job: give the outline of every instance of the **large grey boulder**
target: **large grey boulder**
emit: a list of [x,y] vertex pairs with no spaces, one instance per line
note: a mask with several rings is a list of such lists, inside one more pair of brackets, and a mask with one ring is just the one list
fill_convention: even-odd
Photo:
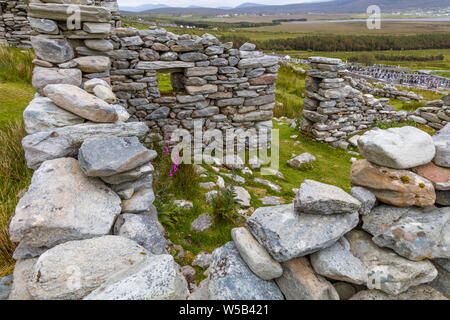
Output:
[[212,254],[212,259],[209,271],[209,295],[212,300],[284,300],[283,295],[277,286],[274,281],[263,280],[253,273],[242,259],[233,241],[226,244],[214,250]]
[[79,116],[92,121],[101,123],[114,122],[118,120],[118,115],[114,108],[109,105],[108,103],[76,86],[68,84],[49,84],[44,89],[44,94],[54,102],[58,106]]
[[49,98],[43,97],[35,97],[23,112],[23,117],[26,131],[29,135],[37,132],[44,131],[54,128],[74,125],[82,123],[86,120],[55,105]]
[[356,284],[367,284],[367,271],[364,264],[350,252],[350,245],[347,240],[343,237],[332,246],[312,254],[310,257],[312,266],[314,268],[315,272],[330,279],[343,281]]
[[339,296],[332,284],[322,277],[315,274],[307,258],[302,257],[300,258],[296,258],[282,263],[283,271],[283,275],[275,280],[280,289],[283,293],[287,300],[339,300]]
[[363,217],[363,229],[373,235],[372,239],[378,246],[383,247],[391,248],[400,255],[411,260],[420,261],[428,258],[432,259],[439,258],[450,258],[450,207],[437,208],[435,207],[419,208],[415,207],[406,207],[402,208],[385,205],[381,205],[373,209],[371,213]]
[[299,215],[295,213],[293,204],[279,206],[258,208],[247,221],[247,226],[256,239],[262,244],[275,260],[282,262],[290,260],[294,258],[304,256],[331,246],[345,234],[354,228],[359,222],[358,212],[332,215],[325,215],[305,214]]
[[48,84],[68,84],[78,86],[80,86],[82,82],[82,74],[81,70],[72,68],[68,69],[52,68],[46,68],[37,66],[33,69],[32,78],[32,86],[40,95],[44,95],[43,90]]
[[29,292],[37,300],[69,300],[80,299],[87,295],[107,281],[113,274],[142,261],[150,253],[134,241],[118,236],[110,235],[86,240],[68,242],[57,246],[47,251],[38,258],[31,275],[29,285]]
[[360,202],[340,188],[335,186],[330,185],[307,179],[301,185],[294,201],[294,205],[295,211],[299,214],[311,214],[328,215],[335,214],[352,213],[359,210],[361,206]]
[[274,260],[245,227],[232,229],[231,234],[235,244],[242,258],[253,272],[263,280],[271,280],[280,277],[283,272],[281,265],[276,261]]
[[138,137],[112,137],[110,138],[105,138],[89,139],[84,142],[79,150],[78,158],[83,171],[87,176],[100,177],[110,176],[128,171],[145,164],[149,162],[152,156],[151,152],[140,143]]
[[441,129],[438,133],[434,135],[432,139],[434,143],[436,150],[436,155],[433,161],[436,165],[444,167],[450,167],[450,122],[445,127]]
[[84,300],[185,300],[189,294],[188,286],[186,280],[180,271],[180,268],[171,255],[164,254],[147,257],[143,261],[113,275],[103,284],[97,289],[84,298]]
[[427,260],[417,262],[406,259],[387,249],[379,248],[371,239],[370,235],[362,231],[354,230],[345,235],[350,244],[350,251],[355,257],[361,260],[368,270],[368,278],[367,287],[370,289],[377,289],[389,294],[396,295],[401,293],[407,290],[411,287],[430,282],[437,276],[437,272],[432,263]]
[[14,280],[12,290],[9,296],[8,300],[31,300],[35,299],[30,295],[28,288],[28,284],[30,280],[34,266],[38,259],[36,257],[32,259],[25,259],[16,261],[13,274]]
[[358,139],[358,147],[363,157],[372,162],[378,165],[396,169],[406,169],[426,164],[430,162],[435,156],[436,152],[433,140],[430,135],[421,130],[414,127],[406,126],[407,127],[393,128],[385,130],[371,130],[367,132]]
[[88,124],[88,123],[58,128],[29,135],[22,140],[22,145],[24,149],[28,167],[36,170],[43,161],[65,157],[75,157],[78,153],[78,149],[85,140],[89,138],[116,137],[123,137],[134,136],[143,137],[149,130],[146,124],[142,122],[133,122],[129,123],[99,124]]
[[53,39],[44,37],[36,36],[31,36],[30,38],[31,44],[37,57],[42,60],[57,64],[65,62],[72,59],[74,56],[74,52],[72,47],[70,43],[65,39]]
[[141,214],[130,214],[126,213],[120,215],[117,220],[114,227],[114,234],[133,240],[153,254],[162,254],[167,253],[166,248],[166,240],[164,237],[164,229],[154,217]]
[[10,224],[10,237],[13,242],[20,242],[28,246],[37,248],[42,247],[51,247],[68,241],[95,237],[109,234],[116,218],[121,211],[120,198],[100,180],[86,177],[81,170],[78,161],[72,158],[62,158],[44,162],[41,166],[33,175],[29,189],[19,201]]

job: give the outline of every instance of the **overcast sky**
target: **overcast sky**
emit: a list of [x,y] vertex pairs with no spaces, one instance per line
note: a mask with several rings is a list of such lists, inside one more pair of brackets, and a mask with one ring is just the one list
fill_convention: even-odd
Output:
[[230,7],[234,7],[242,3],[248,2],[262,4],[271,5],[269,4],[275,5],[292,4],[297,3],[321,1],[319,0],[254,0],[256,1],[250,0],[210,0],[118,0],[119,5],[124,6],[137,6],[145,4],[165,4],[173,7],[177,6],[181,7],[185,7],[191,5],[201,6],[208,7],[222,7],[226,6]]

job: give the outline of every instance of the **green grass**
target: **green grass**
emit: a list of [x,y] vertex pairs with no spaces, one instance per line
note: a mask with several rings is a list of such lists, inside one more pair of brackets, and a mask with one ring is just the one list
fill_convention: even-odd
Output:
[[171,84],[170,73],[158,73],[157,76],[159,88],[161,95],[168,95],[172,94],[174,89],[173,88]]
[[31,79],[33,67],[32,60],[34,59],[34,55],[32,50],[20,49],[17,48],[0,46],[0,80],[15,82],[24,82],[29,83]]
[[302,111],[303,99],[305,96],[305,75],[295,71],[285,65],[281,65],[278,75],[276,86],[277,86],[276,93],[276,99],[277,103],[274,112],[274,116],[278,117],[283,116],[294,118],[300,117]]
[[23,111],[28,104],[32,99],[35,92],[31,85],[27,83],[17,82],[8,82],[0,81],[0,131],[3,126],[12,120],[17,120],[22,119],[22,115]]

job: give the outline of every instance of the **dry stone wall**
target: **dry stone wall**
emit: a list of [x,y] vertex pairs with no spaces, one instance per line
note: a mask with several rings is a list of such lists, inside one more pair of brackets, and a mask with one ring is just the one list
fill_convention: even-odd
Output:
[[27,6],[22,0],[14,1],[8,1],[2,0],[0,3],[0,45],[8,45],[21,48],[32,48],[29,40],[32,30],[27,19],[27,12],[26,10]]
[[450,108],[445,99],[429,102],[428,106],[409,113],[405,111],[396,111],[394,107],[387,105],[389,98],[376,99],[372,94],[363,94],[359,89],[358,82],[348,76],[345,64],[339,59],[333,59],[321,57],[312,57],[308,59],[312,68],[307,71],[306,86],[306,97],[303,103],[303,119],[301,125],[301,130],[312,135],[315,140],[330,143],[337,147],[347,148],[348,144],[347,139],[351,136],[363,130],[370,128],[377,121],[403,121],[412,120],[418,123],[427,125],[435,129],[441,129],[449,122]]

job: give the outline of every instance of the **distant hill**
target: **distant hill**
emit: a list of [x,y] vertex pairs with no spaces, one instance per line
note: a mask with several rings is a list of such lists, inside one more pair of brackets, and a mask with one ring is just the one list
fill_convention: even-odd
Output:
[[156,9],[163,8],[170,8],[170,6],[163,4],[144,4],[146,5],[134,6],[136,7],[126,6],[121,6],[119,7],[121,11],[135,12],[139,12],[143,11]]
[[[324,0],[321,2],[311,0],[311,2],[307,3],[284,5],[261,5],[254,3],[245,3],[233,9],[219,8],[187,8],[163,7],[145,10],[140,14],[173,14],[177,15],[198,14],[208,15],[221,14],[264,14],[268,15],[281,14],[321,13],[365,13],[369,5],[375,4],[373,0]],[[436,8],[450,7],[450,0],[377,0],[376,3],[381,8],[381,12],[389,12],[395,10],[425,9]],[[125,7],[120,7],[121,11],[131,11],[125,9]]]

